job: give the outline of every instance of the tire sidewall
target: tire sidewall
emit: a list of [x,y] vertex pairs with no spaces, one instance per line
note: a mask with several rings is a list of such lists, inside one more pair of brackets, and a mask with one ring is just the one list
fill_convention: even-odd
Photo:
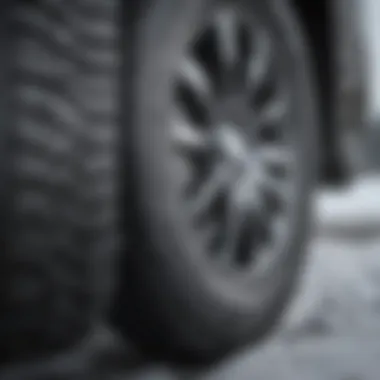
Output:
[[[131,267],[137,270],[134,275],[145,283],[139,289],[140,294],[145,294],[144,300],[138,301],[145,312],[150,311],[161,331],[158,335],[163,339],[169,330],[173,341],[168,345],[176,345],[179,338],[184,347],[213,351],[247,342],[271,326],[285,305],[297,276],[308,229],[310,196],[313,190],[316,165],[316,128],[317,124],[311,75],[308,71],[306,48],[299,27],[295,25],[284,4],[274,1],[256,1],[238,0],[248,9],[257,14],[260,20],[269,24],[277,38],[282,38],[288,55],[286,59],[297,83],[299,106],[300,139],[304,145],[299,151],[299,177],[300,183],[296,221],[289,244],[275,270],[267,274],[247,290],[240,293],[227,281],[223,281],[212,273],[197,260],[197,247],[186,244],[191,240],[182,224],[169,184],[172,179],[167,152],[169,148],[166,133],[170,111],[170,87],[173,73],[191,34],[196,30],[197,24],[204,16],[211,1],[193,0],[157,0],[147,11],[139,27],[138,52],[138,73],[136,77],[135,122],[132,129],[131,140],[134,155],[132,165],[136,174],[135,205],[139,218],[132,221],[136,245],[141,252],[131,259]],[[160,308],[150,305],[152,299],[160,300]]]

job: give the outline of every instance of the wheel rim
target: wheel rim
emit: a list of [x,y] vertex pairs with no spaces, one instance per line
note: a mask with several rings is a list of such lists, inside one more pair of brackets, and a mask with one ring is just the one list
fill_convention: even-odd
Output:
[[224,5],[214,9],[213,16],[191,42],[181,62],[174,86],[173,110],[171,130],[173,157],[185,164],[187,169],[181,193],[186,214],[192,227],[199,237],[205,254],[232,268],[246,271],[252,267],[260,253],[270,250],[276,254],[282,251],[291,225],[296,193],[296,147],[293,128],[289,125],[290,98],[287,81],[278,69],[275,43],[270,34],[263,26],[256,22],[252,25],[236,8]]

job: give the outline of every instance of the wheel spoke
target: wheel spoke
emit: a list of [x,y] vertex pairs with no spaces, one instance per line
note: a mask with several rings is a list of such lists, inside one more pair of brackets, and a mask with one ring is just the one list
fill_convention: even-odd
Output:
[[[282,201],[287,200],[291,193],[291,189],[292,179],[288,178],[288,174],[293,174],[293,171],[294,155],[291,149],[288,149],[283,146],[276,146],[272,147],[266,147],[262,148],[253,156],[254,162],[246,175],[252,175],[255,182],[253,186],[256,190],[258,195],[256,203],[258,208],[264,205],[264,197],[260,196],[261,192]],[[286,171],[286,175],[278,175],[274,169],[279,169]]]
[[272,221],[272,228],[271,228],[274,235],[276,235],[276,238],[281,241],[286,237],[288,228],[289,228],[289,224],[290,220],[284,216],[282,215]]
[[264,33],[262,32],[257,34],[256,41],[256,46],[254,47],[254,51],[251,56],[248,68],[248,75],[247,77],[248,87],[250,91],[254,90],[261,86],[267,79],[269,75],[270,71],[270,64],[272,57],[272,53],[271,45],[269,37]]
[[283,245],[288,234],[289,228],[289,224],[292,222],[286,216],[280,215],[270,221],[269,230],[270,236],[270,240],[264,249],[265,254],[261,256],[261,260],[259,260],[257,268],[258,273],[265,273],[272,265],[273,261],[275,258],[273,254],[275,252],[283,251]]
[[257,155],[260,162],[263,166],[278,166],[290,168],[290,167],[294,166],[295,162],[295,154],[291,147],[278,144],[271,144],[271,146],[267,146],[263,147],[258,151]]
[[268,170],[263,170],[263,171],[259,178],[258,184],[257,185],[264,194],[269,195],[271,200],[278,206],[278,202],[282,203],[290,200],[292,193],[292,188],[290,185],[290,181],[282,180],[269,173]]
[[260,109],[256,114],[257,120],[257,128],[253,130],[254,137],[265,143],[269,142],[273,143],[274,142],[283,141],[288,136],[288,132],[285,128],[286,124],[286,120],[288,112],[288,101],[284,98],[279,98],[270,102],[265,106]]
[[234,188],[228,198],[227,212],[225,220],[225,247],[223,256],[230,257],[236,256],[235,255],[238,244],[237,243],[239,236],[240,231],[243,223],[243,214],[242,210],[238,207],[237,203],[234,198],[236,197],[236,192],[237,188]]
[[225,7],[217,13],[215,20],[215,28],[216,36],[218,47],[219,58],[222,65],[224,69],[231,69],[237,62],[239,58],[238,31],[238,26],[236,14],[234,11],[226,7]]
[[197,216],[208,210],[212,203],[220,193],[226,190],[226,186],[228,181],[228,171],[226,165],[220,164],[215,167],[213,172],[201,187],[195,201],[192,205],[192,213]]
[[[250,227],[251,216],[254,214],[258,216],[262,213],[261,204],[261,198],[255,183],[255,177],[254,173],[247,172],[244,176],[239,179],[233,186],[230,192],[228,199],[225,233],[226,235],[226,254],[231,255],[244,255],[247,253],[235,251],[242,249],[246,252],[249,238],[247,234],[246,228]],[[240,239],[244,239],[244,249],[241,243]]]
[[207,136],[207,132],[203,131],[196,127],[191,123],[186,120],[185,117],[175,116],[172,123],[172,133],[173,143],[182,151],[206,151],[209,147],[209,142]]
[[240,264],[246,264],[253,258],[255,254],[254,250],[257,249],[261,242],[267,238],[268,230],[269,217],[262,205],[255,202],[248,203],[244,208],[236,205],[236,200],[232,200],[230,203],[230,212],[227,220],[225,256],[233,257],[236,262]]
[[187,55],[183,61],[179,71],[179,79],[183,85],[187,86],[187,89],[191,91],[204,106],[209,107],[212,96],[212,85],[210,79],[207,74],[205,69],[202,66],[196,59],[189,55]]
[[270,127],[281,124],[284,120],[287,114],[287,100],[283,97],[271,101],[262,108],[257,114],[258,121],[257,122],[258,126],[264,128],[270,126]]

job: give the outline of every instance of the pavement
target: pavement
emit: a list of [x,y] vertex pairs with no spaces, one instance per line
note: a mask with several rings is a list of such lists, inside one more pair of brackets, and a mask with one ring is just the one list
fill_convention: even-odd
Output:
[[334,190],[324,191],[317,195],[315,207],[315,219],[314,238],[310,247],[310,254],[301,285],[277,333],[262,345],[238,354],[222,364],[203,373],[186,373],[169,368],[144,368],[127,376],[128,379],[139,380],[379,380],[380,374],[380,177],[372,176],[363,176],[359,181],[348,188],[340,191]]

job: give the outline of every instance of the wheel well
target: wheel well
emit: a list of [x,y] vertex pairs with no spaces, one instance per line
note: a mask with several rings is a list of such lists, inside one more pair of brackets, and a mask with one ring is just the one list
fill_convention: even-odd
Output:
[[333,94],[334,90],[333,53],[334,45],[332,36],[334,31],[333,10],[331,0],[308,1],[300,0],[291,0],[295,9],[299,16],[304,28],[309,46],[316,77],[320,108],[320,172],[321,178],[324,182],[334,181],[340,176],[339,172],[341,163],[337,155],[337,129],[334,122]]

